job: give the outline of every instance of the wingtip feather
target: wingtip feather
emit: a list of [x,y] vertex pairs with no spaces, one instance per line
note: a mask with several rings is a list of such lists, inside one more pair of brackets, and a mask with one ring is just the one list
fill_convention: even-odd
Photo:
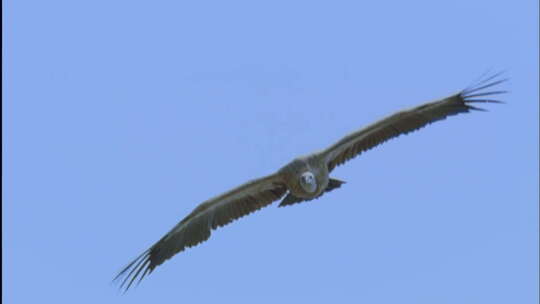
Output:
[[487,110],[468,105],[468,103],[504,103],[502,101],[490,98],[484,98],[484,97],[509,93],[509,91],[505,90],[483,91],[503,83],[509,80],[509,78],[505,78],[496,80],[493,80],[505,73],[502,71],[483,79],[465,89],[461,91],[460,96],[464,103],[467,105],[468,109],[480,111],[485,111]]

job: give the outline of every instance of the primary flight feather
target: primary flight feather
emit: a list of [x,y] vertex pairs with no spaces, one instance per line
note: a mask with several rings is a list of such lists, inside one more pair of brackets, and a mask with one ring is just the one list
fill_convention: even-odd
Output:
[[497,79],[502,73],[498,73],[482,80],[470,87],[446,98],[423,104],[414,108],[398,112],[360,130],[353,132],[326,149],[309,155],[296,158],[273,174],[250,181],[225,193],[201,203],[156,243],[121,270],[115,279],[124,278],[120,287],[127,290],[137,278],[141,280],[158,266],[179,252],[205,241],[210,237],[211,231],[283,198],[278,207],[286,206],[317,198],[328,192],[340,187],[345,182],[329,177],[329,173],[338,166],[366,151],[394,137],[413,131],[450,116],[475,110],[484,110],[470,105],[476,103],[500,103],[489,96],[505,93],[507,91],[484,91],[507,80]]

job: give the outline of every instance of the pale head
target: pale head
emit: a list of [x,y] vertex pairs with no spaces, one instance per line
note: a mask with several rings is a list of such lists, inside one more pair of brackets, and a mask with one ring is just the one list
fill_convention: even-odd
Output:
[[306,192],[311,193],[315,192],[317,189],[317,182],[313,173],[309,171],[303,173],[300,177],[300,184],[301,186]]

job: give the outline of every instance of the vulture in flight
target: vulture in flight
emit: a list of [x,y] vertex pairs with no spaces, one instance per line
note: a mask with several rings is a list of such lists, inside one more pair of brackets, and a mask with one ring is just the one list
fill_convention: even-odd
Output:
[[508,80],[499,78],[501,72],[478,81],[473,85],[451,96],[396,113],[348,135],[325,149],[293,160],[272,174],[252,180],[227,192],[201,203],[158,241],[120,271],[115,280],[123,278],[120,288],[129,289],[136,279],[141,280],[158,266],[178,253],[209,239],[212,231],[233,221],[269,205],[275,201],[282,199],[278,207],[283,207],[319,198],[325,193],[340,187],[345,182],[328,176],[336,167],[366,151],[390,139],[419,129],[429,124],[451,116],[475,110],[486,111],[471,105],[477,103],[501,103],[490,96],[506,93],[500,90],[485,90]]

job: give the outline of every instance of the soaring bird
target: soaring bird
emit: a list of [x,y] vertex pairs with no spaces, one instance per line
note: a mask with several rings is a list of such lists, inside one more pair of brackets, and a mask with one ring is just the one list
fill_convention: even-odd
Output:
[[476,110],[486,111],[470,105],[476,103],[501,103],[490,96],[506,93],[506,91],[485,91],[507,80],[499,79],[500,73],[488,77],[482,77],[473,85],[451,96],[396,113],[346,136],[334,144],[323,150],[296,158],[272,174],[252,180],[227,192],[201,203],[157,242],[121,270],[114,280],[123,278],[120,288],[129,289],[138,276],[141,280],[158,266],[178,253],[209,239],[211,231],[228,224],[237,219],[269,205],[275,201],[282,199],[278,207],[283,207],[319,198],[325,193],[341,187],[345,182],[328,176],[336,167],[366,151],[390,139],[419,129],[429,124],[451,116]]

